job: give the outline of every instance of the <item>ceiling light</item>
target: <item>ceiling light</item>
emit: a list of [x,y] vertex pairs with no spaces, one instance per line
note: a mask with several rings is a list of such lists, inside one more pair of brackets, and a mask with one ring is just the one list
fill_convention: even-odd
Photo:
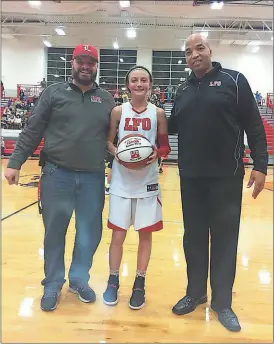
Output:
[[35,8],[36,6],[36,8],[41,6],[41,1],[28,1],[28,2],[30,6]]
[[259,51],[260,47],[258,46],[256,46],[252,48],[252,53],[255,53]]
[[44,40],[43,42],[45,46],[50,47],[52,47],[52,45],[48,40]]
[[210,7],[212,8],[210,9],[217,10],[221,10],[223,7],[224,3],[223,1],[217,2],[219,1],[213,1],[215,2],[211,3]]
[[113,48],[115,49],[119,49],[119,45],[117,41],[114,41],[113,44]]
[[3,39],[13,39],[16,37],[11,34],[8,34],[2,33],[1,36]]
[[124,59],[122,58],[120,58],[120,62],[124,63],[122,62],[124,62]]
[[120,5],[120,7],[124,8],[129,7],[130,7],[130,1],[119,1]]
[[249,44],[247,45],[252,46],[259,46],[260,45],[260,41],[251,41],[247,43]]
[[136,38],[136,30],[133,28],[129,28],[131,29],[127,29],[127,37],[133,39],[131,38]]
[[182,64],[182,60],[180,60],[179,59],[178,64]]
[[63,36],[66,35],[65,31],[61,28],[55,28],[55,32],[59,35]]
[[66,59],[65,58],[61,56],[60,59],[64,61],[66,61]]
[[203,31],[200,33],[203,37],[207,38],[209,33],[207,32],[209,31]]

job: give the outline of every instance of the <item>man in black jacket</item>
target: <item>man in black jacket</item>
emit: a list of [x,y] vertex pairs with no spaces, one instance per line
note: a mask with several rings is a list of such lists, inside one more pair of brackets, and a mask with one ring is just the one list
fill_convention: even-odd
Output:
[[233,70],[223,69],[220,63],[211,62],[211,50],[207,41],[204,37],[198,34],[194,34],[189,37],[186,43],[186,61],[192,72],[187,81],[180,86],[177,92],[169,123],[169,134],[178,134],[179,155],[178,160],[180,173],[184,226],[184,236],[183,241],[187,267],[188,284],[186,294],[172,309],[175,314],[181,315],[194,311],[197,305],[207,302],[207,287],[209,252],[209,232],[211,237],[210,268],[210,279],[212,292],[211,307],[218,315],[219,320],[229,331],[240,331],[241,327],[236,316],[231,307],[232,299],[232,288],[234,283],[241,208],[244,171],[243,161],[244,143],[244,131],[246,132],[254,166],[248,185],[250,188],[254,183],[253,198],[256,199],[259,193],[263,190],[267,171],[268,159],[266,137],[262,121],[254,97],[247,80],[242,74]]

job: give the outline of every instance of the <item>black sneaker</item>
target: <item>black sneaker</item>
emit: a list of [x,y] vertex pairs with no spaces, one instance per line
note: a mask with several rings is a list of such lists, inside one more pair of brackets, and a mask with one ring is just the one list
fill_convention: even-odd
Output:
[[82,302],[87,303],[95,302],[96,298],[95,292],[87,285],[85,286],[75,287],[77,286],[71,286],[70,284],[69,291],[75,294],[78,294],[78,297]]
[[58,301],[61,294],[60,292],[52,291],[53,292],[47,291],[49,292],[44,292],[42,299],[41,297],[40,308],[44,311],[52,311],[56,309],[57,307]]
[[236,315],[231,308],[227,308],[219,309],[213,304],[212,303],[211,308],[217,313],[219,322],[227,329],[230,331],[235,332],[239,332],[241,329],[238,319]]
[[103,300],[106,305],[108,305],[112,306],[117,304],[118,302],[118,297],[119,281],[119,277],[115,275],[110,275],[108,281],[108,283],[107,288],[103,294]]
[[145,279],[144,277],[138,276],[135,280],[132,293],[130,300],[129,305],[130,308],[136,310],[143,308],[145,304],[145,288],[144,290]]

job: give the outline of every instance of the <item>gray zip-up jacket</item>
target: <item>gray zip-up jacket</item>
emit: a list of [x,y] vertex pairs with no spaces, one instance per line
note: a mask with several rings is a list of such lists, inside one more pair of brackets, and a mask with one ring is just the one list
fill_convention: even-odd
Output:
[[95,83],[92,89],[84,93],[75,85],[71,83],[56,83],[46,88],[41,95],[38,102],[29,118],[28,124],[21,133],[17,141],[15,149],[9,160],[8,168],[20,169],[28,157],[32,155],[42,138],[44,138],[44,146],[43,151],[49,161],[59,166],[78,171],[96,171],[104,169],[104,163],[106,148],[106,142],[111,110],[115,105],[114,99],[110,93],[102,89]]

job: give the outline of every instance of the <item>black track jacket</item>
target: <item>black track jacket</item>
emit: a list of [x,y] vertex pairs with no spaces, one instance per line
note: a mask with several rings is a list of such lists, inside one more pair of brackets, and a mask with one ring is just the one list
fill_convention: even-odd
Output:
[[254,169],[267,174],[268,156],[266,138],[264,127],[256,102],[248,82],[243,74],[233,70],[223,69],[220,63],[213,62],[213,69],[200,79],[192,72],[188,79],[178,88],[168,125],[169,134],[178,134],[178,162],[182,177],[221,177],[244,176],[243,156],[244,148],[244,131],[246,132],[249,146],[251,150],[251,156],[254,162]]

